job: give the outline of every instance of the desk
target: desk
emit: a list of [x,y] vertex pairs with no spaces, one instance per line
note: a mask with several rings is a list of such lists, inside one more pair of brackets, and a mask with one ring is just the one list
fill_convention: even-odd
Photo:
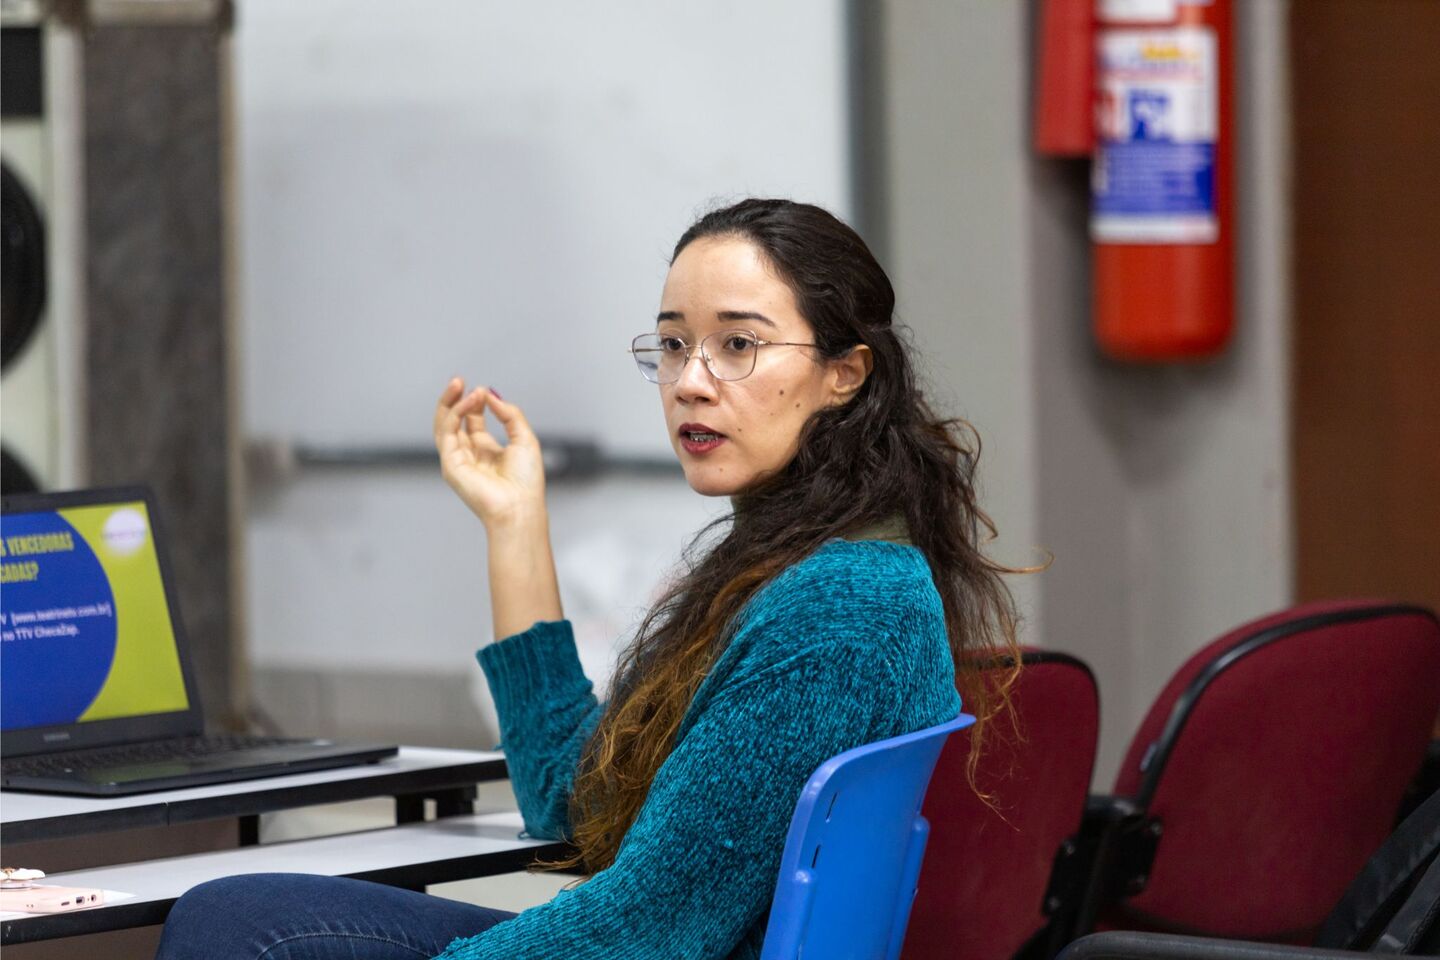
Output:
[[[11,844],[209,820],[240,818],[242,847],[54,874],[46,880],[59,885],[100,887],[136,895],[112,905],[60,914],[11,917],[0,923],[0,946],[162,923],[175,899],[199,882],[240,873],[279,871],[354,877],[422,890],[428,884],[517,871],[536,858],[559,855],[562,845],[518,837],[523,827],[518,812],[472,813],[475,784],[507,776],[501,753],[402,747],[397,757],[369,765],[125,797],[97,799],[10,792],[0,793],[0,841]],[[397,824],[393,827],[263,845],[257,845],[259,814],[310,805],[376,797],[395,796]],[[435,801],[437,820],[423,821],[426,799]]]
[[538,856],[558,856],[564,845],[518,837],[523,827],[518,811],[460,816],[367,831],[66,873],[47,878],[47,882],[122,891],[136,896],[112,905],[52,915],[34,915],[2,921],[3,944],[8,945],[162,923],[176,899],[193,886],[219,877],[258,872],[298,872],[357,878],[417,889],[426,885],[521,870]]
[[23,843],[121,830],[227,818],[254,818],[263,813],[304,806],[383,796],[396,797],[398,823],[420,820],[424,799],[433,798],[448,808],[437,815],[459,812],[475,784],[508,777],[502,752],[403,747],[397,756],[373,764],[112,798],[94,798],[0,791],[0,844]]

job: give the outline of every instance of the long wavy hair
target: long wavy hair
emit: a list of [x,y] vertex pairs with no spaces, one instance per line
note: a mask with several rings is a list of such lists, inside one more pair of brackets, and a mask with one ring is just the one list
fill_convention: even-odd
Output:
[[[943,605],[962,700],[979,721],[972,727],[971,785],[980,742],[1005,705],[1019,665],[1014,602],[1000,575],[1022,571],[1002,566],[981,553],[982,538],[993,539],[995,528],[976,502],[973,478],[979,451],[978,434],[964,421],[936,417],[918,388],[908,351],[893,323],[894,292],[890,281],[861,238],[844,223],[817,206],[776,199],[748,199],[702,216],[677,241],[671,260],[699,238],[740,238],[754,245],[791,290],[824,359],[840,358],[859,343],[873,351],[873,369],[855,396],[843,406],[820,409],[804,425],[797,453],[788,465],[734,498],[732,511],[706,525],[685,550],[682,571],[648,612],[617,667],[611,697],[579,763],[570,805],[575,853],[567,859],[541,866],[593,874],[614,863],[622,839],[636,819],[656,772],[671,751],[686,709],[725,645],[737,612],[766,582],[834,537],[903,514],[911,541],[925,554]],[[1011,663],[999,681],[986,683],[971,663]]]

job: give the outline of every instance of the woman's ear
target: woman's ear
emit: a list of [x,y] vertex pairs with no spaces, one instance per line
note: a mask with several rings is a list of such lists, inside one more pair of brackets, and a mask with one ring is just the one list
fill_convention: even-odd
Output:
[[873,354],[866,344],[857,344],[843,357],[831,361],[831,386],[832,396],[831,405],[842,405],[850,400],[861,387],[873,368]]

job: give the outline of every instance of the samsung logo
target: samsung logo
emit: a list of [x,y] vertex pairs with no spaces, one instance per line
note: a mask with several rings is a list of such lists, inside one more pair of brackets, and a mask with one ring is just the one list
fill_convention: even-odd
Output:
[[56,732],[44,734],[42,738],[44,742],[55,742],[68,740],[72,736],[67,732]]

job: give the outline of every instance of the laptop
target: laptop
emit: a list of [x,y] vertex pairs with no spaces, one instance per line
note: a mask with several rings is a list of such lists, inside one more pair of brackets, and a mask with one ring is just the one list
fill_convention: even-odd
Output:
[[6,790],[105,796],[173,789],[375,762],[399,752],[395,745],[341,743],[320,739],[205,735],[200,701],[181,619],[162,526],[152,492],[142,486],[5,496],[0,499],[0,782]]

